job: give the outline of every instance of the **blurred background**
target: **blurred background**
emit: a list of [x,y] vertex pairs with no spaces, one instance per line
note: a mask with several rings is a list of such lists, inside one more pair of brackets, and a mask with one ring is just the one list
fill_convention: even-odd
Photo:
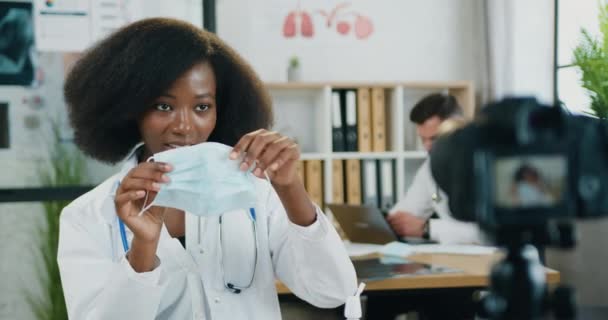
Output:
[[[0,276],[0,319],[60,319],[62,298],[55,265],[58,214],[65,203],[111,175],[117,168],[82,156],[74,146],[62,93],[62,87],[66,73],[83,50],[124,24],[147,17],[168,16],[182,19],[215,32],[238,51],[254,68],[265,82],[275,84],[295,80],[299,82],[364,82],[368,83],[469,81],[473,83],[476,110],[485,103],[509,95],[533,95],[542,102],[559,104],[574,113],[591,112],[588,92],[582,87],[580,67],[574,62],[573,51],[582,41],[582,27],[593,37],[602,39],[600,12],[605,3],[597,0],[353,0],[263,0],[242,1],[232,0],[113,1],[107,0],[51,0],[45,1],[0,1]],[[580,241],[574,251],[547,250],[547,265],[562,272],[562,281],[576,286],[580,305],[608,307],[608,236],[608,221],[578,222]],[[296,9],[306,13],[308,18],[290,23],[285,18]],[[299,68],[295,75],[288,70],[295,65]]]

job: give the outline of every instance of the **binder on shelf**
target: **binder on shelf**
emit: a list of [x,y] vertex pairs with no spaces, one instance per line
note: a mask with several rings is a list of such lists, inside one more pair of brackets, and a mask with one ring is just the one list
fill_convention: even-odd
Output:
[[301,180],[304,185],[306,185],[306,181],[305,176],[306,178],[305,171],[305,161],[303,160],[299,160],[298,162],[297,160],[296,169],[297,173]]
[[339,91],[333,91],[332,94],[331,106],[332,114],[332,150],[335,152],[341,152],[346,151],[345,143],[345,128],[343,125],[342,109],[343,109],[342,105]]
[[361,180],[360,173],[361,175],[360,164],[360,160],[356,159],[346,159],[346,186],[347,196],[346,198],[347,204],[354,205],[360,205],[362,201],[361,200]]
[[378,192],[378,182],[376,160],[372,159],[366,159],[362,160],[361,167],[362,167],[361,174],[362,196],[363,203],[367,205],[371,205],[375,207],[379,207]]
[[322,164],[322,160],[306,160],[305,165],[306,182],[305,186],[312,201],[320,207],[323,208],[323,183]]
[[372,133],[372,150],[378,152],[382,152],[386,151],[386,118],[385,109],[386,105],[385,103],[384,88],[371,88],[371,105],[372,125],[371,129]]
[[358,135],[358,150],[361,152],[372,152],[371,112],[370,89],[368,88],[359,88],[357,91],[357,113]]
[[344,191],[344,179],[343,160],[339,159],[333,159],[332,162],[332,203],[341,204],[345,202]]
[[396,201],[396,193],[395,172],[395,168],[394,161],[390,159],[383,159],[378,161],[378,181],[380,200],[380,208],[382,212],[387,212],[395,205]]
[[419,138],[417,134],[416,128],[416,124],[410,121],[410,114],[413,106],[409,106],[404,109],[405,114],[405,118],[403,124],[403,134],[404,150],[411,151],[418,150]]
[[353,90],[345,90],[344,96],[345,98],[345,108],[346,110],[345,115],[346,133],[345,131],[346,141],[346,151],[357,151],[358,147],[357,136],[357,111],[356,92]]

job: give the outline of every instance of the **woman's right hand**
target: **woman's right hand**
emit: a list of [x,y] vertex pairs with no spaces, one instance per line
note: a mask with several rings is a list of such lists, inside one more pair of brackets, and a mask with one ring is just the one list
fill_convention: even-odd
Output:
[[[157,162],[142,162],[134,168],[125,176],[116,192],[115,199],[115,207],[118,215],[134,234],[134,239],[146,243],[153,243],[158,241],[164,218],[164,208],[154,206],[146,210],[143,214],[138,215],[144,206],[152,202],[160,189],[160,185],[169,181],[168,176],[164,174],[173,170],[169,164]],[[148,191],[146,203],[143,202]]]

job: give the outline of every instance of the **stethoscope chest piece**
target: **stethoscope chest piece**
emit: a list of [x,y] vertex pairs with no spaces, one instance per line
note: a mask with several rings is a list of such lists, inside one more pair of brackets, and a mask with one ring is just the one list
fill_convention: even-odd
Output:
[[434,193],[432,194],[431,199],[436,203],[438,203],[443,200],[442,199],[441,195],[440,195],[438,187],[436,187],[436,189]]

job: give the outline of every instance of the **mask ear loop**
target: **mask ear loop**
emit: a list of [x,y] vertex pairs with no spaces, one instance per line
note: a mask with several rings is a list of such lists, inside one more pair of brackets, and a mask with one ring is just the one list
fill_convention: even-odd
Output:
[[265,202],[267,207],[273,188],[272,187],[271,181],[268,174],[266,170],[264,170],[264,174],[270,186],[269,190],[268,191],[266,200]]
[[[270,198],[271,194],[273,188],[272,187],[271,180],[268,175],[267,170],[264,170],[263,173],[266,179],[270,185],[271,186],[269,189],[268,194],[267,192],[266,205],[267,205]],[[258,164],[256,160],[251,168],[247,169],[250,174],[254,174],[252,172],[256,169]]]
[[[146,211],[153,206],[153,203],[147,204],[149,193],[147,189],[145,192],[146,192],[143,205],[141,210],[140,211],[137,216],[139,217],[140,216]],[[150,156],[146,161],[147,162],[151,162],[152,159],[153,161],[154,156]]]

